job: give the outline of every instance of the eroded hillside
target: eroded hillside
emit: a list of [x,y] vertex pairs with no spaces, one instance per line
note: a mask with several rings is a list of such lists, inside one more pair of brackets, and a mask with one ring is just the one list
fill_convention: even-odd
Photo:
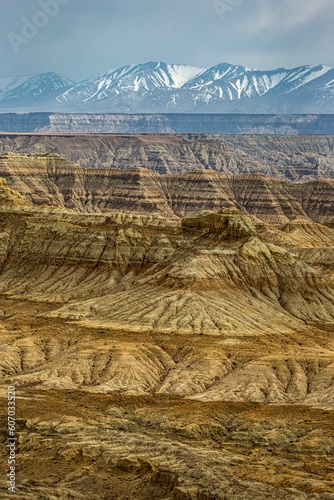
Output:
[[[334,322],[334,227],[330,199],[320,207],[310,195],[301,197],[298,207],[311,207],[327,224],[314,223],[310,214],[302,217],[269,217],[272,204],[265,209],[269,224],[236,209],[234,202],[227,208],[189,213],[180,219],[170,207],[172,217],[121,212],[79,213],[64,207],[32,206],[1,181],[3,203],[0,210],[0,239],[1,393],[4,397],[8,383],[17,387],[19,498],[161,499],[170,500],[273,499],[330,500],[334,498],[333,482]],[[67,184],[56,169],[50,184],[43,171],[52,172],[48,157],[39,177],[40,196],[51,193],[46,203],[55,202],[54,185]],[[29,178],[29,162],[25,171],[11,171],[11,178],[27,197],[27,186],[36,191],[36,179]],[[62,171],[72,175],[72,186],[87,186],[86,170],[65,163]],[[154,192],[157,175],[140,171],[138,186],[144,192]],[[281,199],[297,208],[287,196],[287,185],[278,180]],[[290,185],[295,196],[308,185]],[[225,176],[227,185],[238,184],[239,179]],[[2,498],[10,498],[3,479]],[[316,184],[309,193],[332,183]],[[1,463],[6,468],[5,440]],[[253,190],[243,184],[244,197]],[[215,179],[205,180],[211,189]],[[198,207],[192,197],[188,206]],[[154,175],[149,188],[146,179]]]
[[[20,154],[56,153],[73,162],[92,168],[111,167],[129,170],[138,167],[164,174],[179,174],[199,169],[211,170],[231,174],[244,174],[258,172],[267,176],[295,182],[334,177],[334,169],[333,136],[329,135],[312,136],[252,135],[169,134],[67,134],[53,134],[0,134],[0,153],[13,152]],[[267,133],[263,129],[262,134]]]
[[[69,359],[59,373],[46,359],[37,342],[33,367],[42,365],[44,369],[26,373],[19,368],[22,364],[15,347],[13,363],[19,369],[17,383],[54,384],[62,388],[90,388],[104,392],[121,385],[126,391],[196,395],[205,399],[220,399],[224,393],[234,400],[277,401],[316,399],[317,385],[306,384],[308,369],[303,363],[313,359],[312,348],[321,346],[322,351],[319,372],[331,373],[331,352],[325,344],[329,334],[322,329],[332,326],[334,316],[333,275],[334,252],[333,247],[334,229],[302,221],[277,227],[253,224],[251,220],[234,209],[217,212],[206,211],[176,221],[155,216],[146,216],[111,213],[107,215],[78,215],[67,211],[18,207],[2,209],[0,214],[1,236],[1,270],[0,291],[7,296],[59,304],[48,316],[109,330],[122,337],[123,331],[146,338],[145,347],[129,345],[129,356],[139,364],[135,371],[132,362],[117,370],[111,360],[119,348],[108,346],[103,335],[91,352],[87,351],[83,366],[71,361],[71,347],[68,352]],[[154,345],[155,336],[170,338],[182,335],[194,339],[194,346],[175,367],[170,354]],[[262,345],[266,348],[264,357],[246,360],[241,371],[235,372],[233,362],[227,355],[226,348],[234,350],[237,357],[246,343],[253,353]],[[296,358],[282,360],[276,353],[288,340]],[[291,390],[289,373],[299,372],[297,388]],[[319,400],[324,402],[327,387],[320,390]],[[239,375],[244,381],[236,393],[234,384],[240,384]],[[211,338],[199,348],[205,335]],[[90,342],[83,338],[80,342],[88,347]],[[99,364],[104,376],[99,380]],[[254,378],[254,393],[250,390]],[[133,375],[126,374],[128,367]],[[188,365],[194,373],[188,373]]]

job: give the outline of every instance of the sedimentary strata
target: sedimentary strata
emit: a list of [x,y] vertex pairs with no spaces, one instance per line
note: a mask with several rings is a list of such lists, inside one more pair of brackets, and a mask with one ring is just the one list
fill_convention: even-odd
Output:
[[126,212],[147,213],[177,218],[205,209],[236,208],[249,215],[255,220],[275,224],[297,219],[329,224],[333,221],[334,179],[322,179],[301,183],[290,183],[280,179],[266,177],[258,173],[238,175],[228,174],[202,169],[178,175],[162,175],[146,169],[136,168],[131,170],[111,169],[94,169],[84,168],[55,154],[23,156],[10,153],[0,157],[0,176],[6,179],[9,188],[19,191],[29,203],[37,205],[49,205],[69,208],[84,213],[104,213],[117,210]]

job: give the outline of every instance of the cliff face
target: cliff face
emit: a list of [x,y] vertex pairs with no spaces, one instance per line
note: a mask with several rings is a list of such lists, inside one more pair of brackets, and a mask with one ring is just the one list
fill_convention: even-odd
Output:
[[215,113],[205,114],[156,113],[152,114],[119,114],[49,113],[45,112],[24,114],[6,113],[0,113],[0,132],[34,132],[57,133],[63,134],[72,133],[136,133],[140,134],[149,133],[191,133],[236,134],[269,134],[292,135],[327,134],[334,134],[334,115],[328,114],[319,115],[255,114],[219,114]]
[[56,153],[71,161],[86,167],[115,167],[124,170],[130,170],[137,167],[145,168],[163,174],[178,174],[199,169],[212,170],[225,173],[241,174],[258,172],[268,176],[294,181],[334,177],[334,139],[329,136],[316,137],[248,136],[180,135],[104,135],[69,136],[55,135],[0,135],[0,153],[12,152],[22,154]]
[[103,213],[118,210],[126,212],[151,213],[168,217],[182,217],[187,214],[205,209],[218,209],[224,207],[234,207],[250,215],[255,220],[276,224],[299,218],[324,223],[331,223],[333,219],[334,180],[320,180],[297,184],[288,183],[282,180],[268,178],[260,174],[238,175],[229,175],[207,170],[199,170],[179,175],[160,175],[155,172],[140,168],[131,170],[83,168],[54,154],[27,156],[8,154],[0,157],[0,176],[6,179],[9,187],[21,193],[28,202],[39,205],[63,206],[84,213]]
[[49,126],[50,122],[50,113],[31,113],[27,114],[5,113],[0,113],[0,131],[3,132],[18,132],[16,133],[34,132]]

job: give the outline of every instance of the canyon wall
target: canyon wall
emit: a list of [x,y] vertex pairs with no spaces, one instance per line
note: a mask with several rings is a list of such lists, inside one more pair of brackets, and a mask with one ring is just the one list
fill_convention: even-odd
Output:
[[84,168],[54,154],[23,156],[10,153],[0,157],[0,176],[7,180],[9,188],[19,191],[29,203],[69,208],[82,213],[104,213],[112,211],[147,213],[176,218],[204,209],[236,208],[249,215],[255,220],[276,224],[298,219],[330,224],[334,218],[333,204],[334,196],[334,179],[322,179],[301,183],[289,183],[281,179],[268,178],[261,174],[250,174],[236,175],[217,172],[210,170],[197,170],[178,175],[161,175],[156,172],[141,168],[136,168],[132,170]]
[[139,166],[163,174],[176,174],[201,169],[234,174],[262,173],[267,176],[293,181],[303,181],[322,178],[334,178],[334,136],[302,136],[250,135],[216,135],[194,134],[168,135],[129,135],[125,134],[75,135],[29,134],[31,135],[1,134],[0,139],[0,154],[12,152],[25,155],[34,155],[44,153],[56,153],[71,161],[86,167],[113,167],[128,171]]

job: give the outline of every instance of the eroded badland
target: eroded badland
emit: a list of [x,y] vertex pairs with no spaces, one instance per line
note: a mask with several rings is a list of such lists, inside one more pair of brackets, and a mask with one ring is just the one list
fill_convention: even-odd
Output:
[[[98,170],[95,177],[91,171],[55,157],[4,155],[0,160],[0,192],[0,239],[1,393],[4,402],[8,385],[17,387],[17,499],[163,499],[167,500],[262,499],[334,499],[334,408],[334,239],[333,180],[321,179],[295,184],[258,175],[236,175],[207,171],[163,177],[143,169],[127,172]],[[6,420],[2,419],[1,470],[7,469]],[[12,498],[2,474],[1,498]]]

